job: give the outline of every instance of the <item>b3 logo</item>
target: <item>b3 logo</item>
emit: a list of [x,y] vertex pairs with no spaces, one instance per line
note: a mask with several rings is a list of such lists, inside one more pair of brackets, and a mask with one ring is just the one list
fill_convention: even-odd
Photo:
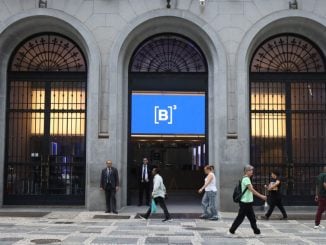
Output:
[[154,122],[155,124],[159,124],[162,122],[164,122],[168,124],[173,124],[173,111],[177,110],[177,106],[175,105],[170,105],[172,106],[168,106],[164,109],[160,109],[160,106],[154,106]]

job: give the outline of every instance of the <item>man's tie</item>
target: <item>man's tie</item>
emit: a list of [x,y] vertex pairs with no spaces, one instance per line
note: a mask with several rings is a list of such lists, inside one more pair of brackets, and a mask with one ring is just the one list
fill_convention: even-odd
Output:
[[111,183],[111,168],[109,168],[108,175],[108,183]]
[[145,170],[146,166],[144,164],[143,167],[142,179],[143,183],[145,180]]

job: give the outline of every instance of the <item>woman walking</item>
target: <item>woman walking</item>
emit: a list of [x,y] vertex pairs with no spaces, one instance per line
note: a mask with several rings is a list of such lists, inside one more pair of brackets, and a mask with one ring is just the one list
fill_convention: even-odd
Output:
[[217,192],[216,183],[216,178],[214,172],[214,168],[212,165],[209,165],[205,166],[204,171],[207,176],[206,176],[204,185],[198,190],[198,193],[202,193],[205,189],[205,193],[202,199],[202,206],[204,213],[200,217],[200,218],[212,220],[218,220],[218,217],[216,207],[216,196]]
[[287,218],[287,214],[282,203],[281,185],[281,181],[279,171],[275,169],[275,170],[272,171],[271,176],[271,181],[268,186],[266,184],[265,187],[269,192],[270,196],[270,203],[269,201],[270,206],[269,209],[265,215],[260,218],[264,219],[268,220],[270,217],[276,205],[278,207],[281,212],[283,216],[280,220],[286,220]]

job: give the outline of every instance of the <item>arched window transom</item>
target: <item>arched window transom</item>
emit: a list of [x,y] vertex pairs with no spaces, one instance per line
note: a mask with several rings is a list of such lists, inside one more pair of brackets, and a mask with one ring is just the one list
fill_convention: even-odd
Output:
[[130,71],[133,72],[206,72],[207,70],[206,62],[204,56],[194,43],[187,39],[177,35],[166,34],[150,38],[139,46],[134,54],[131,62]]
[[45,34],[36,36],[24,41],[18,48],[15,53],[11,62],[10,71],[27,71],[50,72],[86,72],[86,62],[80,49],[76,45],[76,44],[64,37],[57,34]]
[[251,64],[250,71],[253,72],[325,72],[325,64],[322,53],[316,45],[307,39],[297,35],[291,34],[282,34],[267,40],[261,44],[254,54]]

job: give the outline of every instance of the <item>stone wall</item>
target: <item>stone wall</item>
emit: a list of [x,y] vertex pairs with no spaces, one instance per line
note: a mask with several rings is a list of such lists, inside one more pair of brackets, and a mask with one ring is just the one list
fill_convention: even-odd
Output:
[[[215,164],[218,171],[220,194],[224,198],[218,198],[220,210],[231,210],[235,208],[231,200],[231,194],[234,184],[241,174],[242,166],[249,163],[249,138],[248,71],[250,56],[259,43],[273,34],[284,32],[300,33],[313,39],[325,52],[326,0],[298,0],[299,10],[289,10],[289,0],[206,0],[206,7],[201,7],[198,0],[171,0],[171,9],[166,9],[166,0],[48,0],[47,9],[38,9],[38,0],[0,0],[0,115],[0,141],[5,142],[6,71],[9,57],[15,46],[23,39],[31,34],[43,31],[57,31],[74,39],[82,48],[86,54],[89,66],[88,77],[87,167],[87,193],[86,207],[91,210],[103,209],[104,205],[103,193],[98,191],[99,173],[106,159],[112,159],[122,174],[122,189],[119,195],[119,206],[126,205],[126,191],[127,139],[128,103],[127,99],[128,63],[132,53],[138,43],[151,35],[162,32],[176,32],[187,36],[195,41],[203,50],[208,61],[209,75],[209,162]],[[0,176],[3,176],[4,158],[4,147],[0,147]],[[0,181],[0,190],[3,190],[3,181]]]

